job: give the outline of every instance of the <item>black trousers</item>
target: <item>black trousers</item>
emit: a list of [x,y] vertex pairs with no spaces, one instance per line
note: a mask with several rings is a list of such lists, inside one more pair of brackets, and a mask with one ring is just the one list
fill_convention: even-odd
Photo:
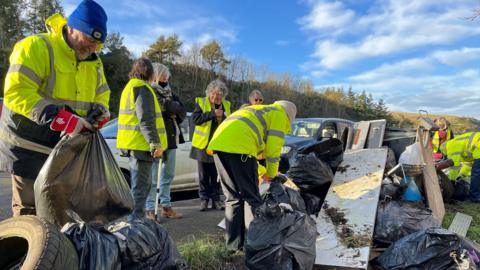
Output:
[[215,201],[220,200],[220,185],[217,180],[218,175],[215,163],[209,163],[198,161],[199,185],[199,195],[200,199],[205,200],[211,199]]
[[258,168],[256,158],[247,155],[218,152],[214,156],[214,160],[220,176],[222,187],[225,196],[226,240],[227,249],[232,250],[238,250],[243,248],[245,241],[246,227],[245,212],[247,207],[251,207],[253,212],[263,203],[259,193],[258,182]]

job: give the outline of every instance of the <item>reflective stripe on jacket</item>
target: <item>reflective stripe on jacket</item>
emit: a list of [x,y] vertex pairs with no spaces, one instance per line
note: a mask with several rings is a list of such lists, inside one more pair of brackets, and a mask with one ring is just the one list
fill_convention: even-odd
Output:
[[446,153],[448,158],[452,159],[454,166],[449,168],[449,177],[451,180],[455,180],[459,174],[460,170],[462,170],[462,174],[468,173],[468,168],[462,169],[462,162],[466,167],[470,166],[474,159],[480,159],[480,132],[469,132],[458,136],[453,139],[446,142]]
[[131,150],[150,151],[150,142],[147,142],[140,128],[140,123],[135,110],[135,97],[134,88],[145,87],[151,92],[155,107],[155,121],[161,147],[164,151],[168,148],[167,137],[160,107],[154,92],[150,85],[143,81],[138,79],[131,79],[123,90],[120,101],[119,110],[118,127],[117,144],[117,148],[122,149]]
[[[440,142],[439,131],[436,131],[432,139],[432,147],[433,153],[437,153],[440,152],[439,148],[441,144]],[[444,139],[442,143],[445,141],[452,139],[453,132],[452,131],[450,127],[447,127],[446,134],[446,138]]]
[[[207,121],[200,125],[195,125],[194,133],[192,140],[192,146],[193,146],[199,149],[205,149],[207,146],[210,133],[212,124],[212,121]],[[200,107],[204,113],[212,110],[208,97],[196,97],[195,101]],[[231,103],[226,100],[222,100],[222,104],[227,118],[231,113]]]
[[210,143],[207,149],[230,153],[245,154],[255,157],[260,153],[264,152],[266,159],[266,174],[271,177],[277,175],[280,158],[281,150],[284,143],[284,136],[290,132],[290,123],[287,114],[280,105],[273,104],[271,105],[255,105],[243,108],[238,110],[220,124],[212,138]]

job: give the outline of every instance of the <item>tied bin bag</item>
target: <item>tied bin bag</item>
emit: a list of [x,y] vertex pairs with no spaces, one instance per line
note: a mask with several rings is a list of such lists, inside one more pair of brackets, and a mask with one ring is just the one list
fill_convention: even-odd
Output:
[[61,227],[68,222],[75,222],[67,215],[66,210],[73,210],[86,222],[94,221],[101,223],[107,223],[130,213],[133,208],[133,199],[128,185],[109,148],[100,132],[83,133],[73,137],[64,136],[55,147],[40,171],[34,186],[36,211],[37,215]]

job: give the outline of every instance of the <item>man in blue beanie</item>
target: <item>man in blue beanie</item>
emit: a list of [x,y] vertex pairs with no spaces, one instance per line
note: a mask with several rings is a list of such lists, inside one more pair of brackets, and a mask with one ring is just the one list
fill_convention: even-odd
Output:
[[35,202],[33,189],[34,181],[52,149],[58,142],[62,133],[73,136],[79,133],[100,128],[109,118],[108,103],[109,105],[110,90],[105,77],[102,64],[97,52],[107,36],[107,16],[103,8],[93,0],[83,0],[73,12],[67,20],[59,14],[54,14],[46,20],[48,33],[30,36],[16,43],[9,58],[10,66],[5,78],[3,111],[0,120],[0,170],[8,171],[12,178],[12,208],[14,216],[29,214],[35,214]]

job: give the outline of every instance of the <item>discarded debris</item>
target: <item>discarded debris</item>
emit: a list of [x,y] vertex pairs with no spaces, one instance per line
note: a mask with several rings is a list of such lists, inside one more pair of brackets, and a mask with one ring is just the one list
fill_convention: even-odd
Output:
[[334,207],[330,207],[326,201],[323,206],[325,213],[336,227],[335,229],[337,236],[342,243],[349,248],[358,248],[366,246],[370,244],[371,240],[370,233],[371,235],[371,228],[364,226],[364,232],[360,233],[356,233],[350,224],[347,224],[348,220],[345,217],[345,213],[341,209]]
[[347,165],[343,166],[338,166],[337,168],[337,172],[343,173],[346,172],[347,168],[351,167],[349,166],[351,165]]

